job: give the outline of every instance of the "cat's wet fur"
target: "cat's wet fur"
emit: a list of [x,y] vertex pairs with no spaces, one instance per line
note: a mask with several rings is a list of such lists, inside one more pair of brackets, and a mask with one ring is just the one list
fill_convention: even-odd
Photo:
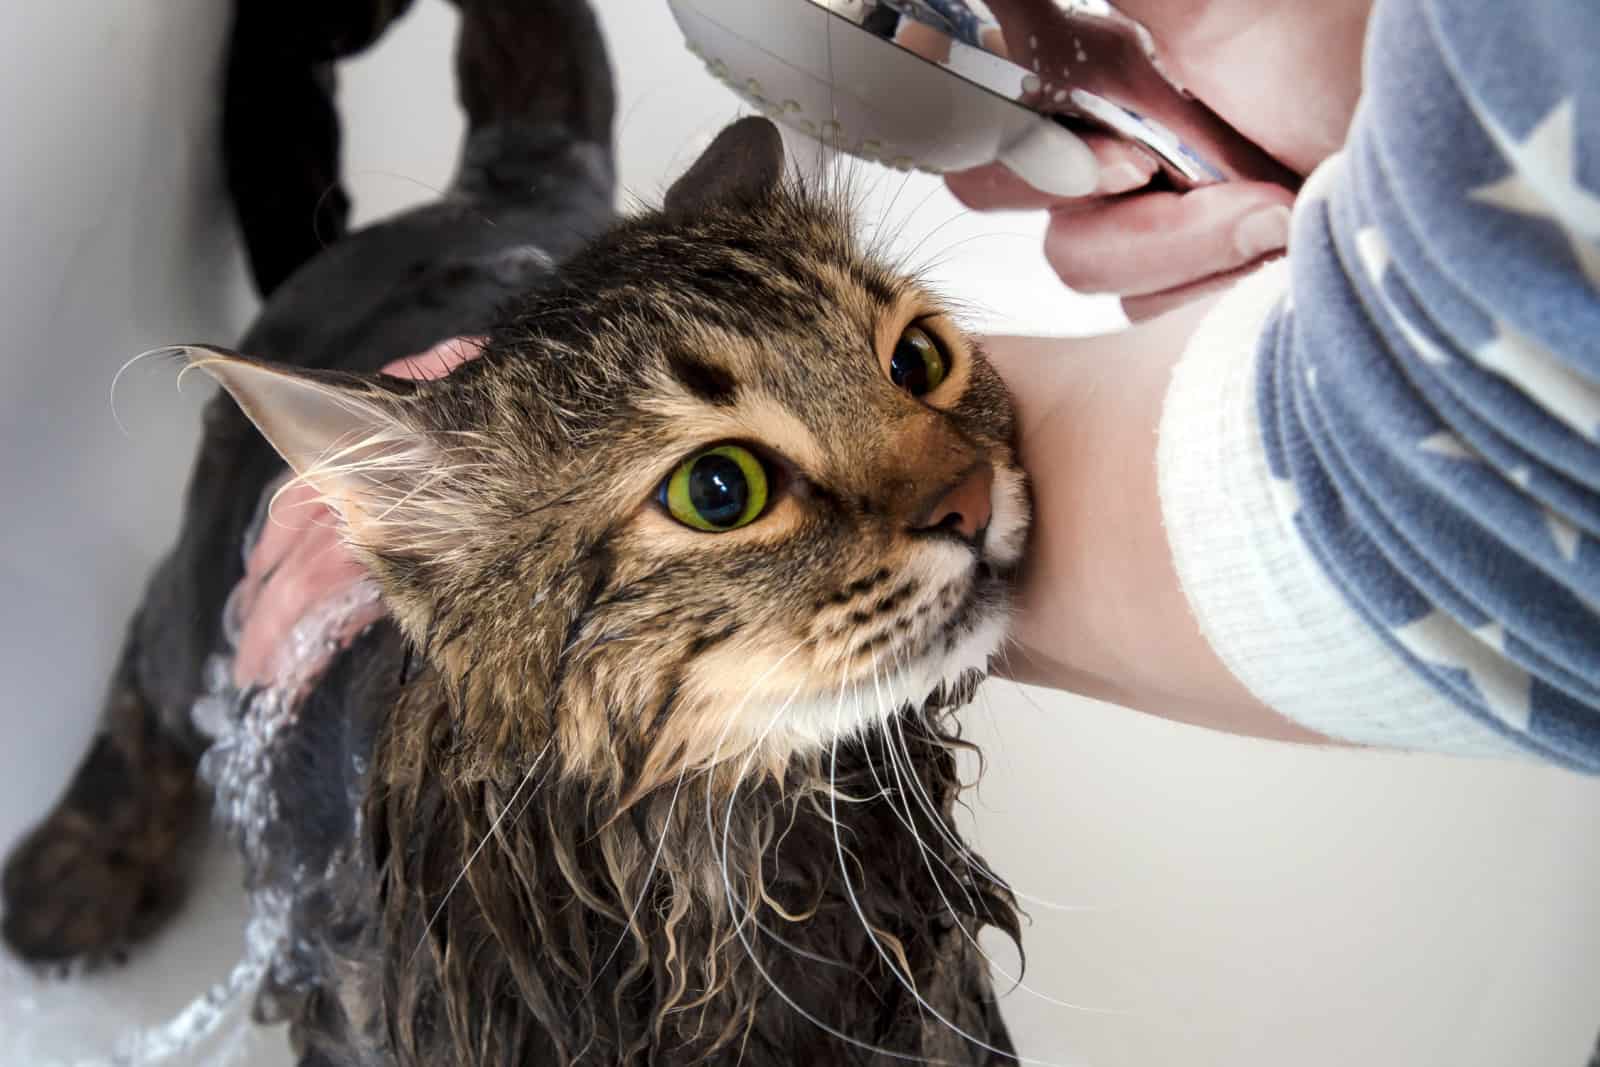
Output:
[[[840,198],[784,180],[772,127],[751,119],[729,130],[669,194],[663,211],[608,225],[610,87],[590,14],[576,1],[465,4],[462,73],[472,132],[452,197],[336,243],[281,286],[234,358],[201,356],[302,472],[339,507],[392,612],[337,659],[263,763],[277,818],[245,851],[252,892],[286,902],[290,934],[257,1006],[262,1018],[289,1020],[303,1064],[1008,1062],[1010,1046],[976,938],[986,924],[1018,936],[1014,900],[962,843],[951,814],[959,792],[952,718],[1000,638],[1008,586],[1026,531],[1026,495],[1013,453],[1011,407],[998,378],[933,296],[859,247]],[[30,959],[95,957],[147,932],[171,905],[141,911],[130,885],[163,886],[158,902],[178,900],[180,835],[201,742],[190,720],[257,500],[282,465],[226,396],[212,404],[179,546],[153,578],[99,739],[59,810],[13,855],[5,874],[7,941]],[[675,524],[653,491],[685,454],[726,439],[750,443],[772,462],[779,491],[759,522],[716,535]],[[42,881],[70,868],[61,848],[106,866],[112,835],[62,832],[81,823],[140,843],[141,879],[90,878],[76,900],[110,920],[97,926],[44,899]],[[935,334],[951,360],[947,381],[920,399],[889,382],[883,356],[913,322]],[[440,382],[404,383],[372,375],[386,361],[467,333],[487,336],[483,355]],[[927,517],[946,489],[981,467],[997,488],[987,537],[965,538]],[[558,52],[571,80],[559,90],[483,70]],[[375,443],[357,464],[320,462],[328,444]],[[121,743],[130,714],[157,745]],[[109,742],[128,772],[104,774]]]

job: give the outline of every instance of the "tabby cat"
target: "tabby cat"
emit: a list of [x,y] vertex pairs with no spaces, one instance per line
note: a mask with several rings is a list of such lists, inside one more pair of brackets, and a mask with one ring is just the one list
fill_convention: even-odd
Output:
[[[292,234],[309,215],[303,170],[274,185],[264,167],[336,170],[336,138],[276,154],[237,129],[266,95],[314,110],[276,129],[328,129],[331,58],[366,44],[404,3],[328,4],[350,18],[340,33],[278,33],[296,44],[262,58],[263,4],[244,3],[230,63],[228,152],[235,196],[267,306],[236,354],[187,349],[227,390],[210,405],[179,543],[153,576],[112,685],[101,731],[57,810],[17,848],[4,871],[6,941],[30,960],[99,959],[155,929],[179,902],[199,764],[244,852],[253,908],[275,933],[257,1017],[288,1022],[302,1064],[989,1063],[1014,1060],[977,937],[986,924],[1018,937],[1013,896],[958,837],[954,709],[967,701],[998,645],[1029,516],[1006,391],[934,295],[856,242],[841,198],[786,180],[777,130],[758,117],[728,127],[651,213],[611,219],[611,86],[593,17],[581,0],[464,0],[458,71],[470,128],[458,178],[442,200],[335,242],[290,274]],[[331,507],[387,610],[350,638],[304,691],[235,690],[227,675],[237,635],[232,603],[286,462]],[[447,377],[419,382],[375,373],[392,360],[466,334],[482,351]]]

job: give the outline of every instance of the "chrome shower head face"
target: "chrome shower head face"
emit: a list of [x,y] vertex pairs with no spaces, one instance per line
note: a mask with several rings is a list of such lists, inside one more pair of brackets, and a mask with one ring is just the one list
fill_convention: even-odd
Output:
[[[875,12],[897,13],[874,0],[668,0],[692,52],[704,61],[709,71],[769,117],[850,154],[898,169],[943,173],[1001,160],[1047,191],[1064,196],[1085,195],[1094,189],[1098,176],[1094,156],[1078,137],[1056,122],[991,89],[952,73],[949,64],[935,62],[871,30]],[[1013,65],[998,56],[964,46],[956,61],[994,66],[988,77],[1003,81]],[[1023,71],[1015,71],[1015,93],[1022,92]]]
[[1094,154],[1075,131],[1089,130],[1127,140],[1151,155],[1172,187],[1183,189],[1239,177],[1293,184],[1295,178],[1182,91],[1163,72],[1146,29],[1101,0],[1036,0],[1032,12],[1043,32],[1074,41],[1075,55],[1070,69],[1040,77],[1038,55],[1026,55],[1036,36],[1012,48],[980,0],[668,0],[689,45],[711,71],[765,115],[843,151],[899,169],[943,173],[1000,161],[1044,193],[1067,197],[1093,193],[1098,177]]

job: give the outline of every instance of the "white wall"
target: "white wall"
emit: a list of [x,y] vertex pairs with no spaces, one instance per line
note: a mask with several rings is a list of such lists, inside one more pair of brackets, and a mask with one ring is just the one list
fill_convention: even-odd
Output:
[[[1006,1007],[1026,1053],[1050,1061],[1106,1065],[1578,1067],[1600,1019],[1600,788],[1554,770],[1368,753],[1300,750],[1215,736],[1069,698],[991,682],[970,718],[991,759],[978,806],[978,835],[993,864],[1028,893],[1083,909],[1031,908],[1029,985],[1053,998],[1118,1012],[1092,1015],[1016,993]],[[251,308],[216,178],[214,124],[223,4],[210,0],[60,0],[0,9],[0,136],[5,144],[0,439],[0,676],[11,699],[0,702],[0,841],[8,841],[49,805],[86,738],[120,626],[149,564],[171,533],[191,440],[196,396],[174,394],[170,367],[136,366],[117,391],[127,437],[113,423],[106,397],[114,369],[135,352],[166,341],[235,337]],[[158,1018],[225,973],[240,934],[235,865],[217,849],[204,890],[173,933],[118,973],[66,984],[0,974],[0,1063],[36,1063],[103,1050],[129,1018]],[[363,219],[426,197],[449,178],[459,130],[447,67],[453,18],[439,0],[424,0],[381,49],[347,69],[348,170]],[[988,308],[979,318],[995,328],[1086,331],[1111,322],[1107,306],[1062,294],[1036,253],[1037,219],[965,217],[935,182],[870,171],[869,222],[899,227],[951,292]],[[685,54],[660,0],[599,0],[619,74],[622,183],[648,201],[735,109],[735,101]],[[248,1038],[237,1057],[260,1064],[287,1062],[278,1033]]]

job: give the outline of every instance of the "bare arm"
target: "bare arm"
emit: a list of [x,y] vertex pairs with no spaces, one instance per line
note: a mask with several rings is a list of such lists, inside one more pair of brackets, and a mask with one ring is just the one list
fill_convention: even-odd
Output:
[[1011,385],[1019,410],[1022,460],[1032,479],[1036,513],[1032,545],[1006,672],[1017,680],[1071,690],[1175,720],[1245,735],[1303,742],[1326,741],[1262,705],[1232,676],[1203,639],[1178,582],[1162,521],[1156,481],[1156,431],[1171,370],[1208,303],[1203,302],[1117,334],[1075,339],[996,337],[985,340],[987,353]]

